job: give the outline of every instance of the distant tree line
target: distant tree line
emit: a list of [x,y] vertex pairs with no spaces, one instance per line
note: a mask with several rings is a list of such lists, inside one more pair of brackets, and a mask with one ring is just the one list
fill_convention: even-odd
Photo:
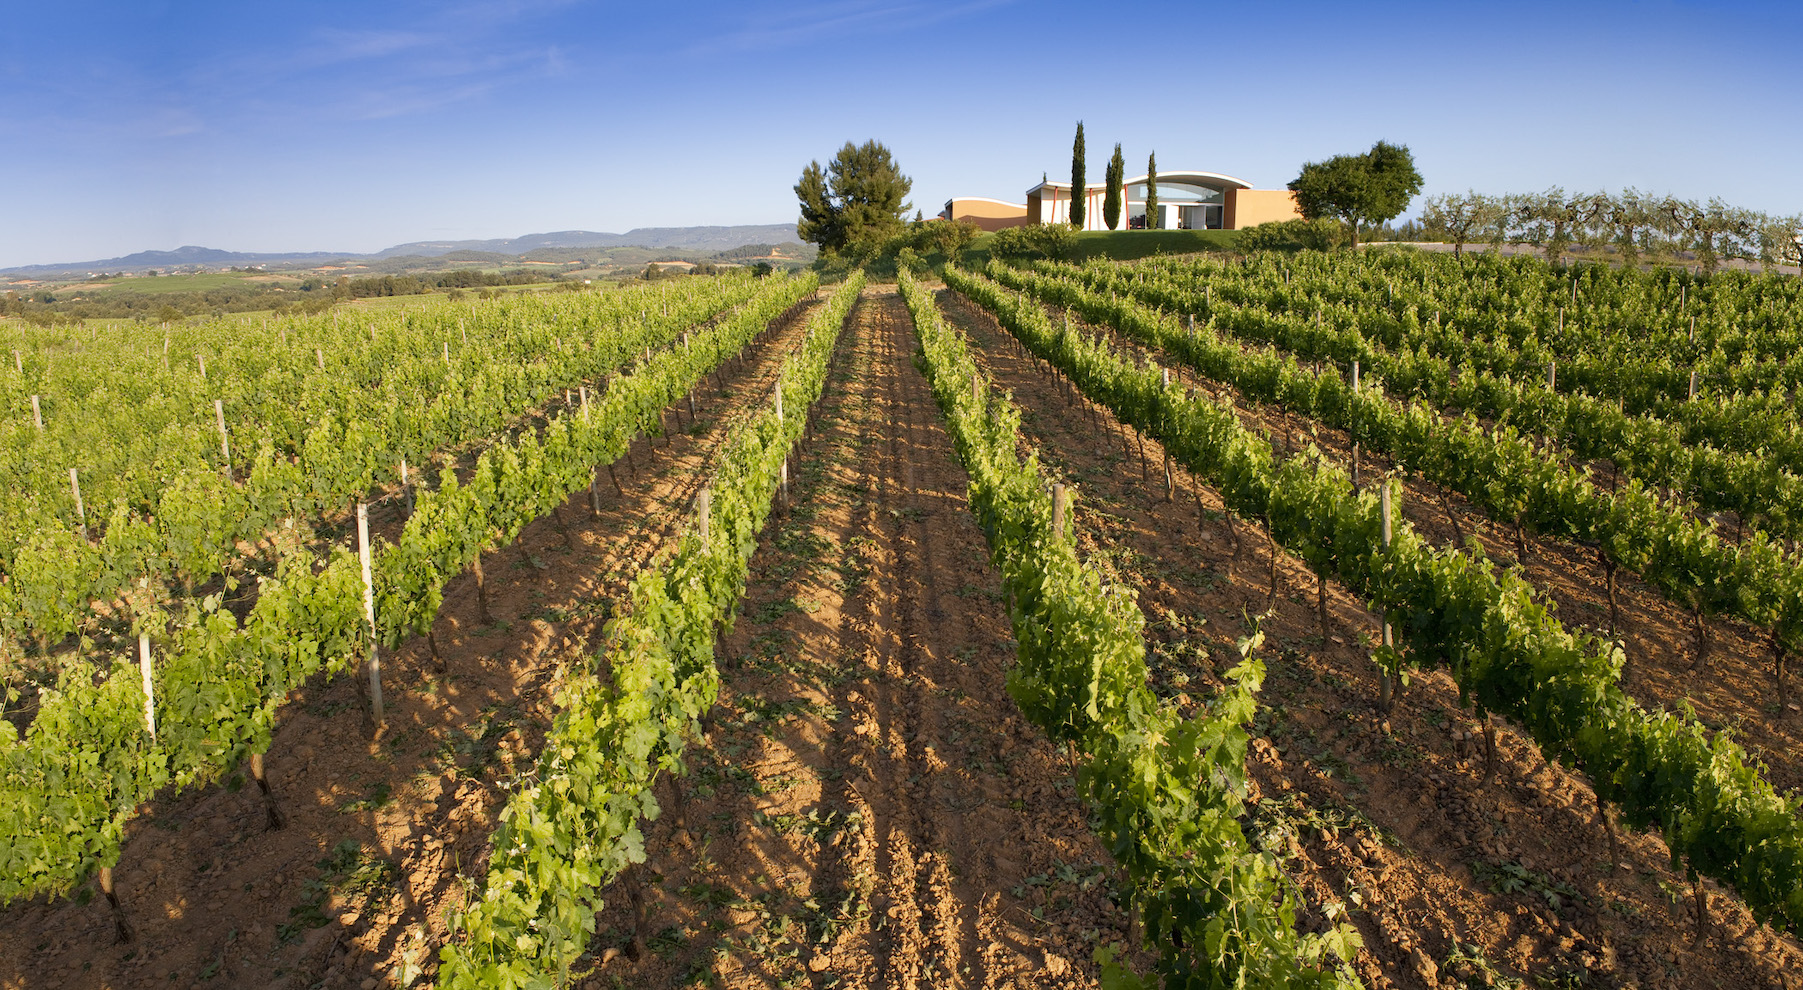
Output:
[[[667,259],[648,263],[640,277],[647,280],[678,277],[686,275],[717,275],[729,270],[733,266],[723,266],[708,262],[688,262],[684,259]],[[758,274],[766,274],[773,269],[768,263],[760,262],[753,269],[761,269]]]
[[809,252],[801,245],[790,243],[782,245],[762,244],[749,244],[717,252],[715,257],[723,261],[736,261],[775,257],[802,258]]
[[1550,261],[1558,262],[1566,251],[1582,249],[1615,253],[1626,265],[1664,258],[1693,259],[1707,272],[1726,259],[1752,260],[1766,265],[1803,263],[1803,246],[1798,242],[1803,216],[1776,216],[1732,206],[1714,197],[1705,202],[1653,195],[1630,188],[1618,193],[1569,194],[1556,186],[1543,192],[1494,196],[1472,192],[1432,197],[1426,201],[1421,225],[1432,236],[1453,244],[1457,254],[1468,244],[1528,243],[1543,250]]
[[[421,294],[440,289],[480,288],[531,284],[560,280],[560,275],[523,269],[503,272],[486,272],[474,269],[460,269],[442,273],[422,275],[389,275],[362,277],[341,276],[331,287],[335,298],[361,298]],[[302,283],[302,290],[308,289],[308,283]]]
[[92,288],[80,283],[54,290],[7,291],[0,299],[0,316],[15,316],[40,324],[74,323],[89,319],[131,319],[156,322],[170,322],[196,316],[221,316],[227,313],[268,310],[278,314],[319,312],[348,299],[428,293],[441,290],[457,293],[466,288],[484,289],[559,280],[558,275],[523,269],[503,272],[461,269],[434,274],[304,279],[298,286],[288,287],[248,281],[203,290],[147,292],[119,286]]
[[0,300],[0,316],[15,316],[40,325],[75,323],[90,319],[129,319],[158,322],[171,322],[193,316],[221,316],[229,312],[268,310],[277,313],[315,313],[329,308],[336,302],[329,293],[310,294],[254,283],[202,290],[167,292],[144,292],[120,289],[92,290],[79,286],[23,293],[8,291]]

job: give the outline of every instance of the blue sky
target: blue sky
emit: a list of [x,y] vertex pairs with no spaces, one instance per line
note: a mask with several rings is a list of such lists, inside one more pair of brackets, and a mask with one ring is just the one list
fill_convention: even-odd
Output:
[[1304,161],[1366,148],[1378,137],[1409,144],[1432,192],[1636,187],[1789,214],[1803,209],[1803,2],[1359,2],[1113,5],[999,0],[606,3],[559,0],[363,3],[8,3],[0,14],[0,266],[95,259],[190,244],[246,251],[374,250],[409,240],[512,236],[537,231],[793,221],[798,172],[847,140],[882,139],[915,181],[913,203],[930,215],[952,194],[1018,199],[1045,172],[1067,175],[1073,121],[1085,119],[1094,174],[1119,140],[1135,172],[1154,149],[1163,168],[1225,171],[1267,188],[1290,180]]

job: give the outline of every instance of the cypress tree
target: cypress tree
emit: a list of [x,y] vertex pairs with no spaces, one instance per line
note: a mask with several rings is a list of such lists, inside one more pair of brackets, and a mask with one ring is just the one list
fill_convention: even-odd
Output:
[[1106,191],[1103,209],[1103,216],[1106,227],[1110,230],[1118,229],[1123,205],[1124,162],[1121,145],[1117,143],[1106,170]]
[[1084,227],[1086,219],[1086,171],[1084,134],[1083,123],[1078,121],[1073,148],[1071,200],[1069,206],[1069,221],[1073,227],[1080,229]]
[[1156,158],[1155,152],[1149,155],[1148,166],[1146,209],[1146,229],[1160,229],[1161,225],[1158,215],[1157,180]]

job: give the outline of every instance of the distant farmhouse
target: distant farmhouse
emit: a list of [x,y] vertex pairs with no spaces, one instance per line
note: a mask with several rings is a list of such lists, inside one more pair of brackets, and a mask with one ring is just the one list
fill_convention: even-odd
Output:
[[[1258,190],[1241,179],[1218,173],[1199,171],[1160,172],[1157,177],[1158,229],[1236,229],[1299,217],[1293,193],[1288,190]],[[1043,181],[1027,191],[1024,205],[980,197],[959,197],[948,200],[939,217],[950,220],[968,220],[987,232],[1025,224],[1069,223],[1071,183]],[[1145,226],[1147,175],[1125,179],[1126,205],[1124,226],[1134,230]],[[1105,230],[1102,206],[1106,191],[1106,183],[1086,183],[1085,230]]]

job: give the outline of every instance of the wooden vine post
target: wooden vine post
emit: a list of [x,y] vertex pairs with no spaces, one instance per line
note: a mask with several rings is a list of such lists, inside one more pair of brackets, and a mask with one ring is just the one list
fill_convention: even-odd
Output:
[[[1381,536],[1383,549],[1387,558],[1392,542],[1392,514],[1391,485],[1386,481],[1380,485]],[[1396,687],[1396,674],[1386,666],[1380,673],[1380,705],[1386,713],[1392,709]],[[1379,606],[1386,609],[1381,629],[1381,645],[1384,652],[1386,665],[1390,660],[1390,653],[1394,646],[1393,630],[1387,615],[1387,603],[1380,602]]]
[[711,514],[711,488],[704,487],[698,494],[698,531],[700,539],[705,543],[710,538]]
[[1689,379],[1688,400],[1694,402],[1697,396],[1699,380],[1699,370],[1692,368]]
[[229,437],[224,416],[222,400],[216,399],[214,404],[218,429],[220,434],[222,455],[224,459],[225,473],[228,481],[234,480],[231,462],[231,454],[229,444]]
[[153,742],[157,739],[155,713],[153,670],[150,639],[147,633],[141,633],[138,640],[139,652],[139,662],[142,689],[144,697],[144,711],[147,731]]
[[[139,663],[143,696],[146,731],[154,745],[157,736],[155,717],[154,686],[149,636],[141,632],[138,643]],[[134,934],[126,919],[116,891],[112,866],[101,866],[98,871],[98,885],[108,904],[115,929],[115,941],[121,944],[133,942]]]
[[37,428],[40,432],[44,430],[44,424],[41,413],[40,396],[34,393],[30,398],[34,422]]
[[1557,392],[1556,379],[1556,360],[1549,360],[1547,371],[1547,387],[1549,392]]
[[1352,364],[1352,409],[1351,424],[1352,428],[1351,477],[1354,490],[1358,490],[1360,471],[1360,445],[1357,432],[1358,420],[1358,404],[1357,399],[1360,389],[1360,363],[1356,359]]
[[373,721],[378,734],[383,726],[384,718],[377,630],[374,607],[371,548],[368,527],[368,504],[360,501],[357,508],[357,525],[365,617],[370,638],[368,672]]
[[[1165,445],[1163,457],[1163,466],[1166,485],[1166,503],[1174,503],[1175,481],[1169,448]],[[1162,369],[1162,382],[1163,388],[1167,393],[1171,387],[1170,374],[1170,369],[1167,367]]]
[[320,371],[324,371],[325,367],[323,357],[323,349],[316,347],[315,351],[317,364]]
[[[788,459],[786,452],[780,467],[779,483],[782,505],[786,510],[789,504],[789,480]],[[784,423],[784,415],[782,386],[780,374],[775,389],[775,401],[774,406],[776,419],[779,426]]]
[[1062,542],[1065,534],[1064,520],[1067,514],[1067,503],[1068,499],[1066,487],[1063,482],[1055,482],[1052,487],[1052,515],[1051,522],[1053,542]]
[[415,500],[411,486],[408,465],[404,456],[399,459],[399,476],[403,508],[403,519],[410,519],[413,514],[415,506]]
[[72,492],[76,507],[80,534],[84,543],[88,541],[89,537],[85,513],[85,507],[79,486],[77,468],[71,467],[69,473]]

